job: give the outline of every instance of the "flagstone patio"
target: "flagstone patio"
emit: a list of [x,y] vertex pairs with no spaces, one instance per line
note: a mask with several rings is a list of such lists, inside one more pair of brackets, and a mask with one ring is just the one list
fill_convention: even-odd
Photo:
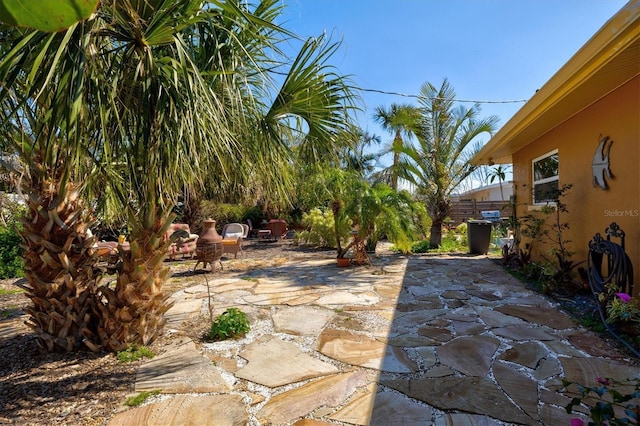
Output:
[[[571,417],[564,409],[570,398],[558,392],[562,378],[595,386],[596,377],[627,378],[640,376],[638,364],[589,331],[578,326],[550,300],[530,290],[485,256],[391,256],[376,258],[372,267],[336,268],[334,259],[300,258],[280,266],[225,276],[210,275],[208,285],[200,284],[173,294],[177,304],[168,312],[169,325],[176,340],[176,346],[143,365],[138,373],[136,390],[162,389],[162,394],[146,406],[127,410],[112,419],[110,425],[320,425],[336,424],[349,425],[568,425]],[[217,342],[190,342],[184,331],[201,315],[208,316],[207,292],[211,292],[215,315],[233,306],[250,315],[252,331],[241,340]]]

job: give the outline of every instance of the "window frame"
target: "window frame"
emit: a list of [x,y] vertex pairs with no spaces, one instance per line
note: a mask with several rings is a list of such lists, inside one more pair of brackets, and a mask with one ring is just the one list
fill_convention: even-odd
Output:
[[[551,200],[547,199],[543,200],[536,200],[536,185],[546,184],[552,182],[557,182],[559,187],[559,175],[560,171],[559,166],[559,161],[558,148],[550,151],[531,160],[531,168],[532,190],[531,194],[532,198],[532,206],[542,206],[556,203],[556,200]],[[558,161],[557,174],[553,176],[535,180],[535,165],[539,162],[554,155],[558,156]]]

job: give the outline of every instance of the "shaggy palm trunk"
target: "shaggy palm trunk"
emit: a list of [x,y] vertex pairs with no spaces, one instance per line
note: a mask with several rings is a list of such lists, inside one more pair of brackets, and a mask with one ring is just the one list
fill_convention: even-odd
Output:
[[429,209],[429,213],[432,220],[432,223],[430,231],[430,248],[439,248],[442,243],[442,226],[444,221],[451,211],[451,205],[448,199],[444,198],[441,196],[437,196],[434,201],[430,202],[431,207]]
[[38,182],[34,179],[30,184],[23,184],[23,189],[30,192],[27,202],[29,214],[22,221],[23,253],[27,283],[21,286],[33,304],[25,309],[29,317],[27,324],[34,329],[40,345],[48,351],[72,351],[92,346],[96,338],[97,323],[94,314],[98,276],[94,273],[95,259],[91,249],[95,238],[87,236],[88,223],[83,218],[84,206],[77,192],[70,183],[65,187],[60,185],[60,180],[46,180]]
[[120,248],[123,262],[119,271],[115,289],[103,287],[100,291],[103,299],[99,306],[101,313],[101,323],[99,332],[104,350],[119,351],[131,345],[146,345],[154,341],[161,333],[165,323],[164,315],[171,305],[163,291],[163,285],[171,269],[163,264],[167,254],[169,241],[164,241],[162,237],[171,220],[152,220],[147,228],[130,214],[129,218],[130,234],[130,250],[124,251]]
[[439,248],[442,243],[442,221],[438,219],[432,221],[432,224],[430,230],[430,248]]

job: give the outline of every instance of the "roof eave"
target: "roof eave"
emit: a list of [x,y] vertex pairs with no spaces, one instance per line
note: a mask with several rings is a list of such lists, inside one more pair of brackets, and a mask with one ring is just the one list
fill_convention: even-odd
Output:
[[[511,163],[513,153],[535,140],[640,73],[640,64],[636,61],[629,61],[629,57],[636,58],[640,49],[640,0],[631,0],[615,15],[508,121],[471,160],[474,165]],[[616,66],[619,61],[623,66]]]

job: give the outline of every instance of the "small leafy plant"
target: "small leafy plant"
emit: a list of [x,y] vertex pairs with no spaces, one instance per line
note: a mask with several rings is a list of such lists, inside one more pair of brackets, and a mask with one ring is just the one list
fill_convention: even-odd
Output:
[[155,355],[150,349],[144,346],[135,347],[131,346],[123,351],[118,352],[116,356],[119,361],[123,363],[127,363],[134,362],[146,357],[147,358],[152,359]]
[[[567,391],[570,386],[576,387],[580,396],[573,397],[571,401],[565,408],[567,413],[571,414],[576,406],[589,402],[593,404],[589,409],[593,422],[588,422],[589,426],[593,425],[597,426],[601,425],[610,426],[619,425],[640,424],[640,378],[626,380],[621,382],[599,377],[597,381],[598,385],[593,387],[584,386],[578,383],[563,380],[563,389]],[[571,424],[580,424],[578,419]]]
[[128,398],[124,405],[132,407],[136,407],[141,405],[145,400],[153,396],[160,394],[162,390],[144,391],[133,397]]
[[607,323],[622,322],[629,322],[640,323],[640,305],[637,299],[625,293],[615,293],[615,297],[611,298],[606,306],[607,318]]
[[239,338],[245,335],[250,331],[250,324],[246,314],[238,309],[236,308],[229,308],[215,319],[212,324],[209,334],[209,339],[216,341]]

